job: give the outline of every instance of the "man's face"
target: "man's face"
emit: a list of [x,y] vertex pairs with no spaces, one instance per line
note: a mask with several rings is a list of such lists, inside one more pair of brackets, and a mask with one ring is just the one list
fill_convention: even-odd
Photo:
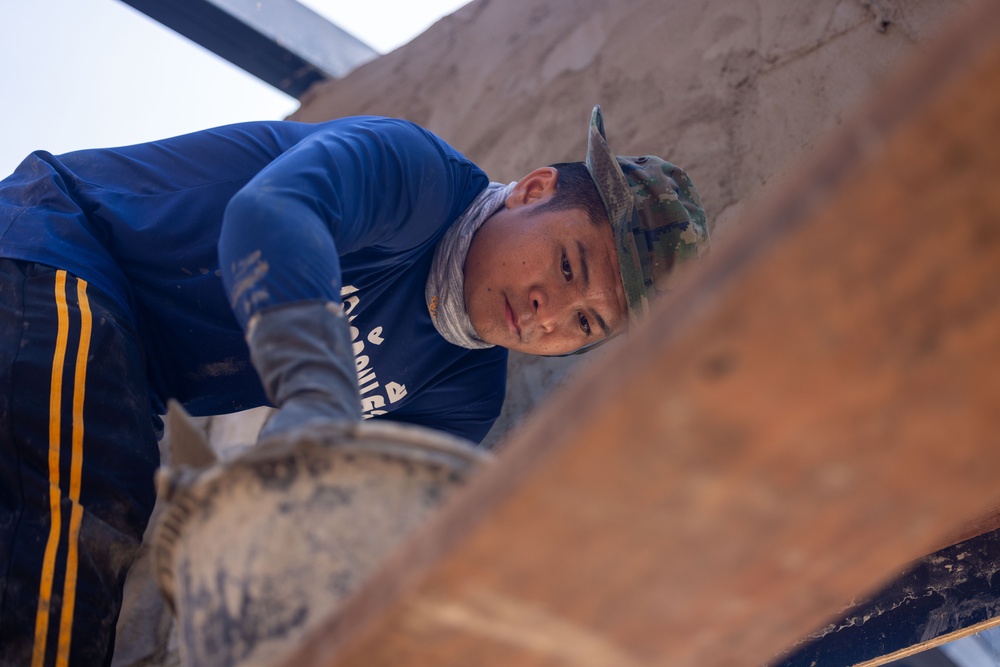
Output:
[[536,212],[535,208],[551,195],[544,182],[538,187],[518,192],[530,175],[518,183],[507,204],[480,227],[472,241],[465,265],[465,302],[474,330],[486,342],[524,353],[547,355],[568,353],[620,332],[626,327],[627,310],[611,228],[608,224],[594,225],[580,209]]

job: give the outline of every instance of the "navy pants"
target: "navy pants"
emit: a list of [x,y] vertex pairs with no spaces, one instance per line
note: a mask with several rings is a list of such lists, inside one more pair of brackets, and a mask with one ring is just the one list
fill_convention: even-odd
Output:
[[115,302],[68,272],[36,264],[0,259],[0,665],[109,665],[125,575],[136,554],[154,502],[153,476],[159,457],[146,384],[141,348],[132,321]]

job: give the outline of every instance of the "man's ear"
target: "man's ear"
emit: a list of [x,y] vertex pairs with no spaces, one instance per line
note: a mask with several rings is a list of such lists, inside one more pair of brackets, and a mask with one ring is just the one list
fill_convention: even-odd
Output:
[[519,180],[505,202],[507,208],[513,208],[538,202],[548,197],[555,191],[558,178],[558,171],[553,167],[543,167],[534,170]]

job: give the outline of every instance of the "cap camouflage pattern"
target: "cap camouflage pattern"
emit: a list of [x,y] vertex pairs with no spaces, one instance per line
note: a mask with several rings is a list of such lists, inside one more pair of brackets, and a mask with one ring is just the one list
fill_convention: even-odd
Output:
[[595,105],[591,118],[586,165],[603,199],[613,230],[630,319],[634,322],[647,316],[650,298],[671,288],[674,265],[692,258],[697,258],[709,248],[709,235],[703,206],[692,182],[682,169],[655,156],[629,157],[615,156],[607,146],[601,109]]

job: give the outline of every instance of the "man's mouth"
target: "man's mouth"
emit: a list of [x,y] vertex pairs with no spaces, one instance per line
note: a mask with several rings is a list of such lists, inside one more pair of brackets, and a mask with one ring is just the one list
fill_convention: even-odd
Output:
[[519,327],[513,310],[509,302],[505,296],[505,316],[508,327],[513,334],[520,340],[521,335],[521,331]]

